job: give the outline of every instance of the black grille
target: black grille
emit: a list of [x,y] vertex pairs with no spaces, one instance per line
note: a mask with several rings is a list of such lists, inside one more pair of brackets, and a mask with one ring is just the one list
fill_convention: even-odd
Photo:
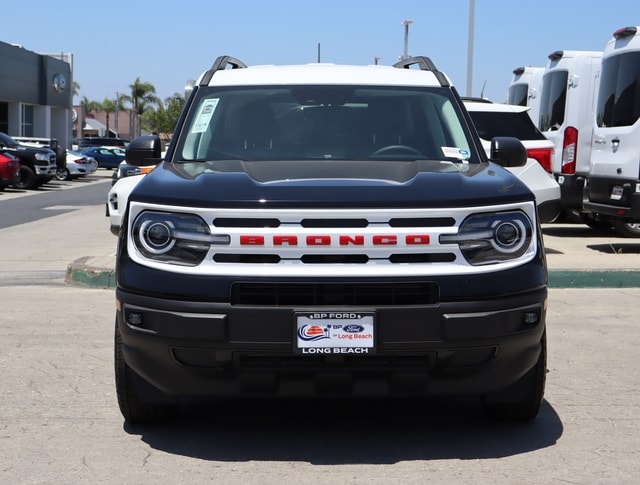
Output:
[[437,283],[425,282],[403,283],[279,283],[236,283],[232,285],[231,294],[231,304],[236,305],[284,306],[369,306],[428,305],[439,303],[439,289]]

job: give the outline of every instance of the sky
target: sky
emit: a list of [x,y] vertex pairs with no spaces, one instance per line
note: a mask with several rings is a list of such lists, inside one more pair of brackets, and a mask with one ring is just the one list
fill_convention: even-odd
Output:
[[[183,94],[186,83],[208,69],[218,55],[231,55],[248,65],[313,63],[318,61],[342,64],[373,64],[376,56],[381,64],[393,64],[405,53],[405,20],[411,20],[408,30],[408,54],[429,56],[451,79],[461,95],[483,96],[497,102],[505,102],[513,69],[522,66],[545,66],[549,53],[558,50],[602,50],[614,31],[622,27],[640,24],[640,1],[636,0],[397,0],[324,0],[311,2],[303,0],[207,0],[173,1],[111,0],[103,2],[32,0],[19,0],[11,4],[11,20],[5,19],[0,30],[0,41],[22,45],[25,49],[39,53],[69,53],[73,55],[73,79],[80,87],[73,104],[79,104],[82,97],[101,102],[106,98],[115,99],[117,93],[130,93],[130,86],[138,78],[155,86],[157,96],[163,100],[176,93]],[[472,69],[468,71],[470,8],[475,3],[473,29]],[[472,82],[471,93],[466,89],[470,78]]]

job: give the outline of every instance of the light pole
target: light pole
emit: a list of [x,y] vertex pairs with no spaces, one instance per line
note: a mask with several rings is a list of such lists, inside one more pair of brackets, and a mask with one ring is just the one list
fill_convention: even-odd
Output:
[[475,0],[469,0],[469,16],[468,39],[468,48],[467,71],[467,79],[466,94],[468,97],[472,96],[473,61],[474,37],[474,20],[475,4]]
[[402,57],[402,60],[408,59],[410,57],[408,53],[409,28],[409,25],[414,21],[408,19],[403,21],[404,29],[404,53]]
[[118,118],[120,107],[119,98],[120,96],[118,92],[116,92],[114,118],[116,137],[119,137],[119,133]]

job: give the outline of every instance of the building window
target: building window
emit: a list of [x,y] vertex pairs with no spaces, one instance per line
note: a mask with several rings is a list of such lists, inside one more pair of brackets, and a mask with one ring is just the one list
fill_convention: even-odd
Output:
[[34,125],[33,127],[34,119],[34,107],[31,105],[27,105],[23,104],[21,107],[21,119],[20,136],[27,137],[34,137]]

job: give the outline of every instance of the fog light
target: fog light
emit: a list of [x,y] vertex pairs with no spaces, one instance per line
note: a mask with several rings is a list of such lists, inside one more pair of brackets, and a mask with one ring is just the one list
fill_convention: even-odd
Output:
[[525,312],[523,316],[523,322],[528,325],[534,325],[538,323],[540,319],[539,313],[535,312]]
[[141,326],[143,322],[143,317],[141,313],[129,313],[126,319],[127,323],[133,326]]

